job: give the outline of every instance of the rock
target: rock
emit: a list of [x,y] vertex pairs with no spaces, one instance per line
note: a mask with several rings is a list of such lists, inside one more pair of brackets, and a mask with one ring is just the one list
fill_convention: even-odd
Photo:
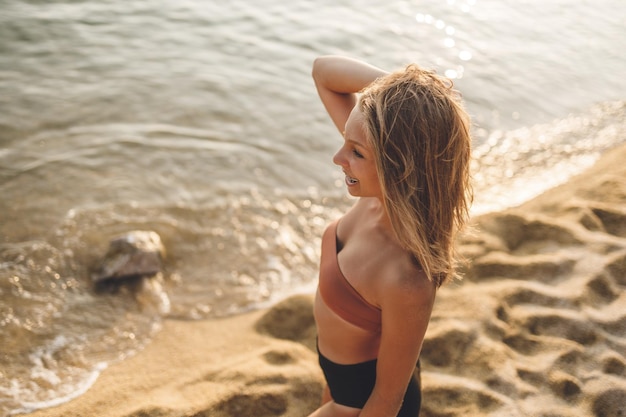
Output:
[[93,281],[97,285],[103,281],[120,280],[131,280],[146,277],[156,276],[162,269],[162,262],[165,257],[165,249],[158,234],[152,231],[132,231],[111,240],[109,248],[100,265],[92,276]]

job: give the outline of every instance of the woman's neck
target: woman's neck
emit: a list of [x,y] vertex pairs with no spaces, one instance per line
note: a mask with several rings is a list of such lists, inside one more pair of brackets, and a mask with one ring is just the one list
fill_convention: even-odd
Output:
[[369,197],[363,197],[361,198],[364,209],[364,213],[366,216],[366,221],[394,239],[395,241],[395,233],[392,226],[391,221],[384,203],[379,198]]

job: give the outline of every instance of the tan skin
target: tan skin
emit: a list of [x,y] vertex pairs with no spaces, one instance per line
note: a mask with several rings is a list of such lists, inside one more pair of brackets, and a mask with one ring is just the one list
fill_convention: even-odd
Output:
[[356,105],[358,98],[355,93],[386,72],[361,62],[341,57],[321,57],[314,62],[313,75],[319,95],[335,125],[344,135],[344,143],[332,160],[344,170],[349,193],[359,199],[341,219],[337,229],[339,266],[345,277],[368,302],[380,308],[382,312],[382,330],[380,334],[366,331],[342,319],[327,306],[317,293],[315,303],[315,315],[318,331],[318,344],[320,351],[331,361],[342,364],[354,364],[377,358],[377,379],[373,392],[362,410],[335,404],[325,387],[321,406],[308,417],[395,417],[400,409],[406,388],[415,369],[434,303],[436,289],[421,270],[414,265],[409,254],[397,242],[384,206],[372,148],[366,135],[363,116]]

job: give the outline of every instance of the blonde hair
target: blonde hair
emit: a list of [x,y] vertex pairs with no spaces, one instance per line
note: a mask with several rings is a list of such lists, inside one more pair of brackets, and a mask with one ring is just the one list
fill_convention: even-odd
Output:
[[412,254],[415,261],[437,287],[457,276],[456,267],[455,238],[469,218],[469,207],[473,198],[469,172],[471,149],[470,120],[461,102],[460,94],[454,89],[451,81],[416,65],[409,65],[404,69],[379,78],[362,91],[360,106],[366,120],[366,128],[376,156],[376,165],[387,211],[395,234],[404,248]]

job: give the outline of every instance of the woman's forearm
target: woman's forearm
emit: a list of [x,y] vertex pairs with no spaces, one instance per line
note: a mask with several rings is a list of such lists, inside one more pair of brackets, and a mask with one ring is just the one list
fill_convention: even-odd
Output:
[[313,68],[313,77],[318,87],[322,86],[327,89],[336,93],[346,94],[359,92],[377,78],[388,73],[381,69],[364,62],[350,58],[341,56],[323,56],[318,58],[314,61]]

